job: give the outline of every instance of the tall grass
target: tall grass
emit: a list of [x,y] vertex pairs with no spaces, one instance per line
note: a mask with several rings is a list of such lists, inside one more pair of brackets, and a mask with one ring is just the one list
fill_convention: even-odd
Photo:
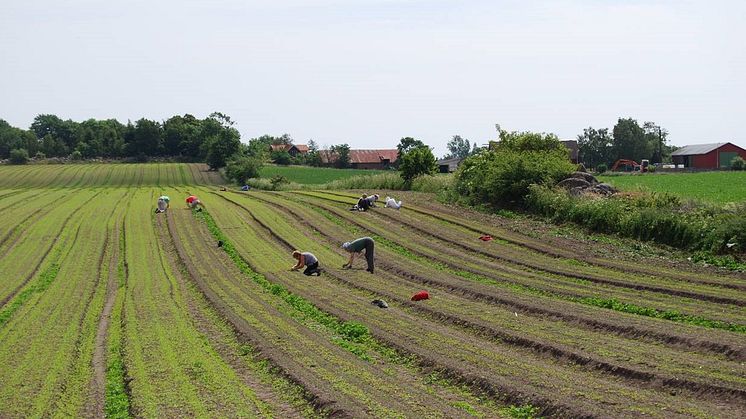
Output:
[[702,250],[715,253],[746,253],[746,205],[735,205],[721,207],[682,200],[674,195],[663,193],[620,194],[609,198],[581,198],[573,197],[563,191],[533,185],[526,200],[527,210],[542,215],[557,223],[572,222],[596,232],[609,233],[646,240],[650,240],[684,249],[695,250]]

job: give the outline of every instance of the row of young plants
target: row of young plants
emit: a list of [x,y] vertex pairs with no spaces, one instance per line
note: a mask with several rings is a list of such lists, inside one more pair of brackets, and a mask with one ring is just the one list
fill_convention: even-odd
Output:
[[[468,368],[467,365],[478,366],[497,384],[506,373],[505,368],[521,368],[522,374],[508,374],[513,377],[522,377],[530,382],[535,391],[543,387],[540,381],[564,382],[568,375],[572,376],[578,372],[571,373],[567,371],[560,373],[564,366],[543,360],[541,369],[534,369],[534,355],[531,351],[513,348],[507,352],[505,347],[472,335],[470,348],[461,354],[462,345],[452,340],[461,333],[456,325],[449,325],[437,320],[433,323],[422,316],[417,308],[405,309],[419,319],[416,328],[399,318],[399,299],[396,312],[387,313],[385,320],[380,319],[380,315],[373,314],[366,317],[366,323],[377,330],[376,336],[382,336],[395,341],[406,336],[406,341],[416,341],[417,349],[407,348],[423,355],[430,356],[443,350],[443,344],[452,350],[450,354],[438,359],[447,365],[457,358],[461,368]],[[340,304],[332,300],[327,303],[323,295],[346,295],[346,299],[349,303],[352,295],[362,291],[366,295],[383,295],[393,299],[395,295],[410,294],[406,291],[407,285],[400,279],[385,272],[371,276],[351,272],[342,274],[330,267],[329,274],[333,280],[324,279],[323,284],[311,289],[301,284],[297,284],[298,290],[306,295],[314,295],[314,301],[323,302],[351,314],[359,311],[358,306],[354,304]],[[342,257],[319,248],[320,244],[314,233],[310,232],[299,236],[297,222],[288,222],[282,219],[299,219],[280,214],[270,208],[264,208],[249,199],[240,202],[271,229],[272,233],[299,246],[316,246],[309,248],[330,266],[337,261],[342,261]],[[306,218],[310,223],[325,234],[336,228],[328,225],[318,216]],[[460,307],[467,311],[469,303],[450,301],[447,291],[441,298],[447,298],[437,305],[445,307]],[[595,372],[585,371],[583,381],[587,383],[595,381]],[[438,346],[434,341],[419,338],[420,334],[425,334],[436,340],[441,339]],[[350,233],[339,232],[334,234],[335,240],[341,240]],[[433,338],[439,334],[438,329],[442,331],[449,330],[449,337]],[[511,384],[511,388],[521,388],[521,379]],[[578,394],[594,393],[585,386]],[[500,372],[490,371],[500,364]],[[562,397],[554,393],[551,398],[556,400]],[[485,310],[474,307],[473,312],[482,312]],[[405,332],[413,330],[419,331],[413,335]],[[491,347],[487,353],[481,350],[485,347]],[[386,257],[384,252],[378,258]],[[582,397],[575,401],[582,403]],[[574,386],[568,383],[568,389]],[[615,390],[608,390],[612,395]],[[341,281],[340,285],[334,281]],[[494,311],[494,307],[488,310]]]
[[[288,265],[283,259],[287,258],[287,251],[270,250],[273,246],[269,245],[264,237],[247,228],[241,227],[241,233],[233,234],[233,228],[229,239],[223,239],[230,243],[237,238],[241,251],[231,246],[226,250],[231,253],[238,252],[240,256],[234,256],[240,265],[245,263],[243,255],[250,258],[257,267],[271,274],[273,278],[283,283],[274,282],[270,285],[266,284],[268,292],[277,293],[277,289],[284,289],[289,291],[278,293],[283,296],[295,296],[288,303],[305,313],[302,318],[316,318],[318,313],[322,313],[324,318],[330,316],[329,312],[319,310],[315,305],[309,302],[296,291],[290,291],[290,287],[295,288],[299,283],[291,278],[286,278]],[[356,322],[342,321],[338,319],[326,326],[336,335],[344,339],[351,339],[358,346],[350,347],[342,341],[334,339],[337,344],[347,348],[364,360],[368,360],[374,364],[383,362],[390,365],[387,369],[412,369],[411,360],[400,356],[394,351],[382,345],[371,337],[367,328]],[[212,212],[217,214],[224,223],[231,218],[229,214],[221,204],[217,209],[213,202]],[[410,387],[409,392],[414,395],[423,390]],[[248,224],[253,224],[250,215],[243,213],[250,219],[244,221]],[[370,383],[378,382],[374,388],[384,385],[376,379]],[[305,301],[302,305],[295,304],[297,300]],[[266,280],[266,276],[255,273],[252,275],[259,275]],[[297,273],[289,273],[293,276],[301,275]],[[343,325],[354,325],[353,329]],[[279,261],[275,266],[271,261]],[[380,388],[373,394],[379,394]],[[484,409],[483,405],[476,410]],[[238,223],[243,225],[244,219]],[[472,406],[473,401],[466,404]],[[225,241],[222,248],[226,248]],[[395,367],[401,363],[402,367]]]
[[[549,258],[526,249],[516,249],[498,242],[475,246],[460,245],[474,252],[483,252],[483,248],[497,248],[489,251],[499,257],[499,263],[483,254],[460,257],[459,269],[453,269],[457,275],[491,281],[499,280],[502,286],[515,286],[527,292],[541,293],[582,303],[637,314],[734,331],[743,331],[743,310],[738,306],[704,304],[700,301],[680,298],[677,294],[695,291],[702,293],[702,298],[722,298],[726,301],[739,301],[742,292],[673,281],[664,281],[662,291],[671,288],[670,295],[633,289],[642,285],[635,285],[634,276],[604,269],[586,269],[594,275],[587,278],[598,277],[602,284],[576,279],[575,270],[583,271],[586,267],[568,266],[567,270],[558,269],[557,258]],[[416,242],[407,245],[419,249],[419,253],[430,258],[442,259],[454,250],[443,246],[443,240],[449,238],[454,243],[463,243],[463,235],[476,237],[473,232],[465,232],[457,226],[448,228],[440,228],[437,233],[430,233],[436,241],[430,240],[424,230],[418,228],[421,238]],[[423,216],[413,217],[399,213],[387,216],[382,213],[372,213],[370,217],[353,217],[352,222],[358,219],[370,230],[382,232],[404,227],[412,231],[413,226],[422,225]],[[616,276],[631,284],[628,288],[604,285],[608,278]],[[514,252],[513,260],[524,264],[529,260],[534,260],[530,272],[520,265],[512,265],[509,259],[505,258]],[[384,226],[388,219],[402,220],[406,218],[412,219],[409,224]],[[342,203],[336,197],[315,193],[303,194]],[[608,304],[610,294],[615,301],[624,298],[635,303]],[[715,318],[708,318],[702,315],[688,315],[680,313],[682,309],[705,314]],[[646,276],[636,282],[649,288],[650,281]],[[336,210],[322,203],[316,203],[322,207],[344,215],[343,210]],[[376,217],[376,222],[365,220]],[[730,321],[720,321],[716,318],[724,318]],[[454,234],[449,236],[449,230],[454,230]],[[505,265],[511,268],[501,271]],[[547,274],[548,270],[557,274]],[[695,298],[700,294],[692,294]]]
[[[451,307],[462,307],[467,303],[457,300],[453,301],[445,300],[440,305],[439,311],[446,312],[453,310],[453,315],[462,316],[463,321],[467,319],[487,325],[493,322],[500,325],[500,330],[513,330],[523,336],[541,341],[548,340],[557,344],[584,347],[584,342],[591,340],[600,343],[590,348],[584,348],[582,352],[587,351],[616,362],[628,363],[631,357],[650,362],[656,359],[664,364],[671,354],[650,352],[649,348],[640,345],[638,339],[621,339],[602,331],[594,330],[589,333],[599,335],[595,337],[588,337],[589,332],[570,323],[562,326],[553,321],[545,324],[544,316],[534,319],[530,312],[528,319],[520,308],[522,315],[519,328],[511,310],[501,316],[502,311],[474,301],[470,302],[470,306],[466,312],[460,314]],[[410,244],[418,240],[407,240],[407,248],[384,237],[372,235],[378,245],[382,245],[385,250],[377,250],[379,258],[395,259],[394,255],[387,257],[387,249],[417,263],[417,267],[410,270],[427,279],[431,286],[436,284],[437,273],[428,271],[431,268],[491,286],[502,285],[493,279],[474,275],[463,275],[449,267],[440,264],[430,257],[423,257],[409,250]],[[275,201],[284,208],[293,208],[297,213],[293,217],[307,219],[310,211],[315,211],[335,224],[356,235],[363,234],[367,231],[362,230],[349,222],[349,217],[339,218],[328,211],[310,205],[307,199],[297,206],[290,201],[283,202],[265,197],[269,200]],[[675,357],[680,360],[680,365],[661,365],[661,371],[670,370],[671,374],[681,374],[681,365],[688,364],[695,373],[696,379],[711,379],[716,373],[714,368],[720,368],[718,362],[703,362],[703,358],[695,357],[685,352],[681,352]],[[447,280],[440,285],[446,289],[458,289],[457,281]],[[541,297],[552,297],[546,293],[536,289]],[[738,383],[737,376],[725,380]],[[392,234],[401,234],[395,227],[387,230],[397,232]],[[702,364],[711,364],[706,370],[701,369]],[[354,212],[356,218],[367,218],[358,214]],[[517,292],[527,293],[525,289],[518,289]],[[314,225],[322,225],[317,221],[313,221]],[[487,317],[480,313],[490,313]],[[547,335],[547,330],[552,330],[551,334]],[[670,351],[679,352],[676,348]]]

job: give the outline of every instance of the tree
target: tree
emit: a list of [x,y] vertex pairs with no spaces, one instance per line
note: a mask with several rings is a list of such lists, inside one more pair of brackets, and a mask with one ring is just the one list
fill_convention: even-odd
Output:
[[348,144],[343,144],[339,145],[331,146],[330,150],[332,154],[336,154],[337,158],[334,163],[336,168],[346,168],[350,167],[350,148]]
[[401,161],[402,157],[409,151],[417,147],[426,146],[423,142],[415,139],[411,137],[402,137],[400,142],[397,146],[398,152],[397,161]]
[[14,149],[10,151],[10,162],[17,165],[26,164],[29,160],[29,155],[26,149],[20,148],[22,149]]
[[12,126],[0,118],[0,158],[9,158],[11,149],[25,149],[31,154],[35,154],[39,149],[39,143],[35,134],[31,131],[26,131]]
[[227,163],[226,170],[226,176],[237,184],[240,185],[244,185],[249,178],[258,178],[260,175],[260,171],[263,165],[262,161],[258,158],[244,155],[237,155]]
[[588,167],[596,167],[601,164],[608,165],[612,163],[612,139],[607,128],[597,130],[592,127],[587,127],[582,134],[577,136],[579,152],[579,160]]
[[565,153],[567,158],[569,158],[568,150],[555,134],[527,132],[521,132],[515,131],[511,132],[500,130],[500,142],[491,142],[491,149],[496,150],[531,151],[560,151]]
[[647,143],[652,150],[651,161],[655,163],[662,163],[665,157],[670,157],[671,152],[667,144],[668,131],[651,121],[646,121],[643,126]]
[[[472,147],[468,139],[464,139],[458,135],[454,135],[452,139],[447,143],[447,147],[450,153],[446,158],[465,158],[472,154]],[[477,146],[475,141],[474,146],[474,152],[476,152]]]
[[435,158],[430,148],[426,144],[415,148],[411,149],[402,156],[399,168],[401,177],[408,183],[410,183],[417,177],[423,175],[431,175],[436,173],[437,167]]
[[629,118],[624,119],[619,118],[617,123],[613,129],[613,160],[622,159],[631,159],[639,162],[643,159],[650,159],[652,155],[653,150],[648,140],[642,127],[640,127],[636,120]]
[[201,128],[201,121],[190,114],[186,114],[183,116],[174,116],[165,121],[163,125],[164,134],[163,136],[164,154],[171,156],[180,156],[187,157],[191,159],[198,159],[204,156],[200,156],[200,148],[202,140],[200,136]]
[[287,165],[291,164],[292,160],[292,156],[288,152],[283,150],[284,151],[275,151],[271,153],[271,159],[275,164],[282,165]]
[[135,122],[135,126],[128,124],[128,132],[126,148],[128,156],[136,156],[140,155],[149,156],[154,156],[161,155],[163,151],[163,130],[161,124],[157,122],[143,118]]

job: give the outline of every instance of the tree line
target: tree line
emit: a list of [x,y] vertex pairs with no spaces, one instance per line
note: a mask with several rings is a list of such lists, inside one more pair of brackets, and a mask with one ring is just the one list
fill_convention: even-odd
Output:
[[645,158],[652,163],[671,162],[671,154],[677,147],[668,144],[668,131],[654,122],[645,122],[641,127],[635,119],[629,118],[619,118],[616,124],[611,131],[607,128],[596,129],[592,127],[585,128],[582,134],[578,135],[579,161],[590,167],[596,168],[600,165],[609,166],[619,159],[629,159],[639,162]]
[[184,161],[205,161],[213,167],[225,166],[225,159],[237,151],[240,143],[240,135],[229,116],[215,111],[203,120],[190,115],[174,116],[162,122],[142,118],[133,123],[128,121],[126,125],[114,119],[99,120],[91,119],[81,122],[64,120],[53,114],[42,114],[35,117],[29,129],[25,130],[14,127],[0,119],[0,158],[5,159],[11,157],[11,151],[22,152],[28,156],[40,158],[59,157],[69,157],[75,159],[106,158],[130,158],[143,161],[153,157],[172,157]]

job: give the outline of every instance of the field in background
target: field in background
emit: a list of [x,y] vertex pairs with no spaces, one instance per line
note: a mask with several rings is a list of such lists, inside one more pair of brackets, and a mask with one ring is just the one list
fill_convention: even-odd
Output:
[[650,191],[659,192],[667,192],[685,198],[694,199],[716,204],[722,204],[732,202],[741,202],[746,200],[746,171],[715,171],[711,172],[687,173],[661,173],[637,174],[599,175],[598,180],[609,183],[623,190],[634,190],[640,187]]
[[207,165],[199,163],[153,163],[131,164],[83,164],[47,165],[26,165],[20,166],[0,165],[0,188],[33,188],[46,187],[50,188],[69,187],[84,188],[93,187],[167,186],[184,185],[215,185],[225,183],[217,171],[209,171]]
[[[562,416],[735,417],[746,410],[746,275],[629,262],[562,236],[536,236],[510,227],[501,219],[411,196],[400,211],[378,207],[364,213],[347,211],[358,195],[336,191],[251,192],[219,191],[197,166],[170,165],[72,165],[2,168],[1,174],[32,185],[48,177],[47,186],[28,187],[21,183],[0,187],[0,417],[259,417],[505,417]],[[340,268],[348,257],[339,244],[364,235],[375,239],[375,274],[366,273],[362,255],[350,270]],[[318,278],[291,271],[293,248],[315,253],[325,272]],[[189,191],[198,195],[208,208],[201,213],[185,209],[183,199]],[[156,197],[164,192],[172,197],[172,208],[164,214],[154,214]],[[411,295],[427,289],[430,299],[413,303]],[[371,304],[373,299],[386,300],[388,309]],[[72,166],[79,170],[75,176],[64,174]],[[494,237],[491,241],[478,240],[483,233]]]
[[328,168],[322,168],[302,166],[283,166],[269,165],[262,168],[260,173],[262,178],[270,178],[273,176],[280,175],[285,177],[291,182],[301,184],[324,184],[335,180],[344,179],[357,176],[366,176],[392,172],[391,171],[377,170],[344,169]]

